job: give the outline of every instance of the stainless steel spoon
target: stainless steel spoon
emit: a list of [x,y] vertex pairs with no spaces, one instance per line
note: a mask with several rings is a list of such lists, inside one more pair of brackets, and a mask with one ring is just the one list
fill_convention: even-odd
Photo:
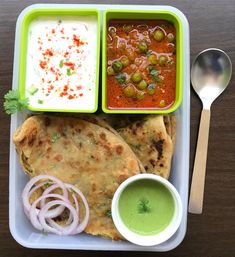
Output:
[[210,108],[212,103],[226,88],[230,80],[232,72],[232,64],[228,55],[222,50],[214,48],[210,48],[199,53],[192,64],[191,73],[191,79],[192,85],[202,102],[203,106],[200,123],[194,166],[189,203],[189,213],[201,214],[202,212],[205,180],[206,166],[210,119]]

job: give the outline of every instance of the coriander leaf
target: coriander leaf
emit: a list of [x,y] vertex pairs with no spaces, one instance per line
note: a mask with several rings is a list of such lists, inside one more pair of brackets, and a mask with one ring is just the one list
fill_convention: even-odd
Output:
[[155,68],[153,67],[155,66],[151,65],[150,66],[149,65],[147,69],[149,73]]
[[29,103],[29,99],[27,98],[23,99],[19,99],[18,104],[19,102],[19,109],[21,112],[22,109],[26,109]]
[[9,101],[12,100],[18,100],[19,98],[19,94],[17,90],[9,90],[9,91],[6,95],[5,93],[4,99]]
[[62,59],[59,64],[59,67],[62,68],[64,64],[64,61]]
[[60,140],[61,135],[58,133],[53,133],[52,136],[52,140],[51,138],[52,143],[55,143],[59,138]]
[[122,73],[119,73],[119,74],[115,76],[115,77],[119,84],[124,84],[126,80],[126,75]]
[[54,183],[51,182],[46,182],[44,185],[44,187],[48,188],[50,186]]
[[38,92],[38,88],[36,88],[36,87],[32,85],[32,86],[27,89],[28,93],[32,95],[33,95]]
[[149,201],[147,199],[143,198],[139,200],[138,205],[138,211],[140,214],[147,213],[151,211],[151,209],[149,205]]
[[148,58],[152,53],[152,51],[150,50],[148,50],[146,54]]
[[3,105],[4,107],[5,112],[8,114],[13,114],[17,112],[17,111],[21,111],[24,109],[26,109],[29,103],[29,99],[27,98],[23,99],[19,99],[19,94],[17,90],[10,90],[6,95],[5,93],[4,100],[5,100]]
[[160,72],[154,69],[150,71],[150,73],[154,78],[156,81],[160,78],[158,78],[159,73]]
[[72,74],[71,69],[69,68],[67,68],[67,76],[71,76]]
[[112,217],[112,215],[111,210],[107,210],[106,213],[107,218],[108,217]]

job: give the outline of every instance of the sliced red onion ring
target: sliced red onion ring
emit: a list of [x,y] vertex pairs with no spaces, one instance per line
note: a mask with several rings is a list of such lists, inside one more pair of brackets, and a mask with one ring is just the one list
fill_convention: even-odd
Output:
[[77,199],[75,195],[76,194],[72,194],[72,195],[75,205],[76,210],[78,215],[79,215],[79,207]]
[[[31,190],[33,190],[32,188],[38,181],[43,180],[51,180],[60,186],[63,190],[63,192],[67,192],[65,188],[64,183],[60,180],[53,176],[45,175],[40,175],[31,179],[26,185],[22,193],[23,204],[25,212],[28,214],[31,206],[29,202],[29,194]],[[39,188],[38,186],[37,190]],[[45,181],[44,184],[46,183]]]
[[[72,235],[77,234],[83,231],[88,224],[89,216],[89,207],[86,199],[82,192],[75,186],[65,183],[53,176],[45,175],[41,175],[31,179],[26,185],[22,193],[23,203],[25,213],[30,220],[33,226],[38,230],[53,233],[60,235]],[[39,180],[49,180],[54,183],[50,187],[46,188],[41,196],[30,205],[29,201],[30,197],[34,192],[47,183],[46,181],[35,185]],[[64,226],[60,225],[52,219],[61,215],[66,207],[69,211],[69,216]],[[79,213],[80,209],[76,194],[80,197],[84,205],[85,209],[85,216],[79,225]],[[56,189],[61,187],[63,195],[51,192]],[[70,201],[68,197],[68,190],[72,191],[73,205]],[[46,204],[46,198],[56,198],[56,200],[52,200]],[[37,206],[40,202],[40,209],[37,208]],[[51,208],[55,206],[55,208]]]
[[[60,235],[70,235],[78,226],[78,216],[76,210],[72,205],[73,204],[69,203],[59,200],[53,200],[55,201],[48,202],[40,211],[38,217],[42,227],[45,232],[49,232],[54,233]],[[60,205],[64,206],[69,209],[72,214],[73,218],[73,220],[69,225],[64,227],[57,224],[58,228],[60,228],[61,229],[57,229],[48,225],[46,221],[45,215],[51,207],[55,206],[56,205]]]
[[[29,200],[32,194],[46,183],[44,182],[41,183],[32,188],[31,191],[29,191],[27,198],[28,196],[28,203],[27,206],[29,203],[29,208],[30,206]],[[24,205],[24,211],[27,217],[29,218],[29,212],[26,207],[26,205]],[[24,199],[23,200],[24,202]]]
[[71,189],[79,195],[82,200],[85,207],[85,216],[83,220],[76,228],[71,234],[76,234],[80,233],[84,230],[88,223],[89,219],[89,207],[86,199],[82,192],[76,187],[70,184],[65,183],[66,188]]
[[[54,218],[60,215],[61,215],[65,208],[64,206],[59,206],[51,210],[48,210],[47,215],[46,213],[46,218]],[[61,188],[63,192],[63,196],[67,199],[68,199],[68,192],[65,187],[61,187],[59,184],[55,184],[45,189],[45,190],[42,195],[46,195],[57,188]],[[45,204],[45,199],[47,198],[42,198],[42,200],[40,202],[40,207],[42,208]]]
[[49,194],[43,196],[43,195],[33,202],[33,203],[30,208],[29,214],[29,218],[32,224],[35,228],[39,230],[43,230],[43,228],[41,224],[38,219],[38,215],[39,215],[41,210],[38,210],[36,206],[42,199],[51,198],[57,198],[65,202],[69,202],[69,200],[61,195],[57,194]]

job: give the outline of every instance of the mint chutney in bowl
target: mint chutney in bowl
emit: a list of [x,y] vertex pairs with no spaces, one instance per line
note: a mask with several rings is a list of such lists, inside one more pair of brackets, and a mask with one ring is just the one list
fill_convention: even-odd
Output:
[[182,205],[180,197],[174,186],[167,180],[159,176],[151,174],[140,174],[129,178],[122,183],[117,190],[114,195],[112,203],[112,218],[117,229],[124,238],[133,243],[144,246],[151,246],[159,244],[169,239],[176,231],[181,223],[182,215]]

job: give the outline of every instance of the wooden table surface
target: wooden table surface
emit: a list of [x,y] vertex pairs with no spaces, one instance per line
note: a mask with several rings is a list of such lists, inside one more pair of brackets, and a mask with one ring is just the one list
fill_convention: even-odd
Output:
[[[235,76],[233,75],[230,85],[217,101],[213,104],[211,122],[208,154],[204,209],[202,215],[188,215],[188,227],[184,241],[176,249],[166,253],[106,252],[73,251],[57,250],[32,250],[24,248],[17,243],[11,236],[8,223],[8,179],[9,133],[10,117],[3,113],[2,100],[5,93],[11,88],[12,78],[13,54],[15,25],[17,17],[23,8],[31,4],[39,2],[38,0],[0,0],[0,122],[0,243],[0,256],[5,257],[28,256],[32,257],[47,256],[63,257],[78,256],[115,256],[144,256],[211,257],[235,257],[235,131]],[[235,67],[235,0],[198,0],[192,1],[180,0],[176,1],[140,0],[112,0],[108,1],[102,1],[98,3],[143,4],[166,4],[174,6],[182,10],[189,20],[191,33],[191,61],[198,52],[206,48],[215,47],[225,50],[229,55]],[[194,92],[192,90],[191,99],[191,134],[190,179],[192,171],[192,167],[195,151],[201,104]],[[88,3],[93,1],[85,0],[81,1],[77,0],[71,1],[51,0],[47,2]]]

